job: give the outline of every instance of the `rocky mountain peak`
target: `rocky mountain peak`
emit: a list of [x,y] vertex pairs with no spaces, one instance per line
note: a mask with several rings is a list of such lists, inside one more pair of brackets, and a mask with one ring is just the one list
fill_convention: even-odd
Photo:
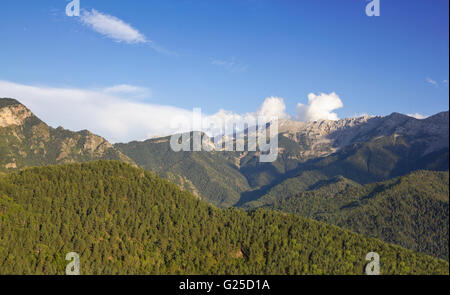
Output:
[[279,121],[279,133],[287,133],[291,134],[302,133],[311,133],[316,134],[321,136],[325,136],[337,131],[361,125],[367,123],[370,119],[375,118],[370,116],[363,116],[359,117],[354,117],[337,120],[336,121],[330,120],[323,120],[307,122],[303,122],[283,119]]
[[18,100],[4,98],[6,99],[0,99],[0,127],[8,127],[13,125],[22,126],[26,119],[32,117],[33,115],[31,111],[17,101]]

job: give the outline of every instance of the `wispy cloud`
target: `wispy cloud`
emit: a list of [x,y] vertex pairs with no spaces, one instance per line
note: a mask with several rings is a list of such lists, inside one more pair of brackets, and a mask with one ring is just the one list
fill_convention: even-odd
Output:
[[116,17],[109,15],[101,13],[94,9],[90,11],[83,11],[81,18],[81,22],[85,25],[89,27],[93,30],[101,34],[118,42],[124,42],[130,44],[147,43],[149,42],[145,36],[136,29],[122,20]]
[[247,70],[248,66],[238,62],[234,59],[234,58],[230,60],[212,59],[211,60],[211,64],[217,66],[222,67],[231,72],[243,72]]
[[80,17],[82,24],[90,28],[96,32],[119,43],[136,44],[145,44],[157,52],[162,54],[176,56],[178,54],[169,50],[148,39],[145,35],[131,25],[116,17],[98,11],[94,9],[90,11],[83,11]]
[[437,81],[434,80],[428,77],[426,79],[427,82],[436,87],[437,87],[439,86]]

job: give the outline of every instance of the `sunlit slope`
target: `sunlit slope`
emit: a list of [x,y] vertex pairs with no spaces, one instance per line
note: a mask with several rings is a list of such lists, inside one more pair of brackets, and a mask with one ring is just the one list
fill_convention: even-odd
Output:
[[189,193],[182,191],[176,186],[150,173],[123,163],[99,161],[91,163],[33,168],[0,177],[0,274],[63,274],[67,262],[63,259],[67,253],[74,251],[81,255],[81,274],[364,274],[365,255],[373,250],[381,255],[381,272],[385,274],[448,274],[449,268],[448,262],[417,253],[335,227],[293,215],[261,210],[249,213],[235,209],[222,210],[212,207]]

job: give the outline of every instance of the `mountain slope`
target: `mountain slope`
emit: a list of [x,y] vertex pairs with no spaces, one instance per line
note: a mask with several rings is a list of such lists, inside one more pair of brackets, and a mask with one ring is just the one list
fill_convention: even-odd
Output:
[[[239,202],[239,206],[248,206],[247,202],[254,202],[266,194],[282,196],[290,196],[301,192],[317,181],[329,179],[338,176],[342,176],[361,184],[365,184],[389,179],[422,169],[444,171],[448,171],[448,111],[424,120],[420,120],[397,114],[380,119],[381,123],[369,130],[363,129],[366,133],[354,135],[355,142],[339,148],[336,152],[324,157],[313,158],[303,162],[299,162],[296,168],[274,178],[270,183],[251,194],[244,195]],[[265,163],[258,166],[267,166],[280,165],[280,163]],[[283,154],[277,161],[283,161]],[[253,173],[254,178],[258,173]],[[262,199],[259,203],[263,203]]]
[[31,111],[14,99],[8,99],[4,98],[0,100],[0,171],[5,172],[31,166],[38,166],[52,164],[79,162],[89,161],[102,159],[107,160],[119,160],[132,163],[130,159],[117,150],[108,142],[104,139],[87,131],[73,132],[60,127],[56,129],[50,127],[34,115]]
[[172,184],[150,173],[123,163],[101,162],[44,167],[27,169],[0,177],[0,274],[62,274],[67,263],[64,259],[66,253],[75,251],[81,255],[81,274],[282,274],[363,274],[366,254],[374,250],[381,255],[381,273],[386,274],[448,274],[448,262],[417,253],[321,223],[297,216],[261,210],[248,213],[235,209],[220,210],[210,206]]
[[188,184],[185,188],[196,192],[206,200],[219,207],[243,206],[247,203],[258,199],[283,182],[296,183],[297,188],[286,193],[295,194],[317,181],[332,178],[340,175],[362,184],[385,180],[420,169],[444,171],[448,171],[449,125],[448,112],[443,112],[424,120],[420,120],[396,113],[385,117],[371,117],[351,118],[335,121],[299,122],[284,120],[279,121],[279,154],[277,160],[271,163],[260,163],[258,152],[228,152],[218,151],[214,153],[203,152],[177,153],[170,150],[168,138],[153,139],[143,142],[136,142],[114,145],[143,168],[156,172],[173,181]]
[[298,214],[302,216],[337,225],[362,234],[400,245],[409,249],[422,252],[448,260],[449,254],[449,172],[416,171],[408,175],[396,178],[388,181],[362,186],[350,180],[340,177],[319,182],[300,193],[293,195],[278,194],[276,190],[263,197],[257,202],[247,204],[253,207],[261,206]]
[[[258,195],[261,196],[270,188],[289,178],[301,176],[305,171],[309,174],[322,175],[321,178],[328,178],[341,175],[361,183],[367,183],[384,180],[405,174],[415,170],[422,169],[448,171],[449,129],[449,112],[443,112],[424,120],[420,120],[396,113],[385,117],[370,117],[352,118],[335,121],[322,121],[305,123],[282,120],[279,124],[279,155],[277,161],[270,163],[259,163],[252,153],[242,160],[241,171],[249,180],[249,184],[255,189],[266,188]],[[243,199],[238,204],[242,204],[249,200]],[[255,194],[251,199],[255,199],[259,196]]]
[[[179,185],[183,188],[191,192],[212,204],[219,207],[229,207],[238,201],[242,192],[248,190],[249,186],[246,178],[240,173],[235,161],[225,157],[227,155],[222,152],[173,152],[170,147],[170,137],[164,138],[152,139],[142,142],[133,142],[126,144],[116,144],[115,147],[126,155],[133,159],[139,166],[147,170],[152,171]],[[232,157],[236,156],[236,153],[231,153]]]

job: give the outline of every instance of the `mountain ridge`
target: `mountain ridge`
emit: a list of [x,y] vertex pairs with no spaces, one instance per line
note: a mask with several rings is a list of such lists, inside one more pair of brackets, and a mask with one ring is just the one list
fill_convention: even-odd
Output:
[[86,130],[75,132],[59,127],[55,129],[49,126],[33,114],[31,111],[18,101],[14,99],[6,98],[8,99],[0,99],[0,171],[6,172],[31,166],[37,166],[51,164],[65,163],[103,159],[113,159],[133,163],[133,161],[116,149],[105,139]]
[[[310,159],[322,159],[337,153],[346,153],[352,145],[357,148],[362,147],[360,143],[375,142],[371,145],[387,145],[389,150],[390,146],[405,142],[404,147],[411,150],[420,149],[420,153],[418,152],[411,157],[424,157],[443,150],[448,149],[448,112],[443,112],[424,120],[420,120],[395,113],[385,117],[365,117],[345,119],[334,121],[321,121],[309,123],[294,122],[295,128],[280,129],[279,144],[279,156],[276,162],[263,164],[258,163],[257,153],[251,152],[222,152],[221,155],[229,159],[230,163],[242,174],[246,177],[251,188],[256,188],[267,185],[289,172],[293,172]],[[133,142],[132,145],[147,145],[151,149],[152,143],[163,139],[153,139],[152,141],[140,142]],[[286,122],[292,123],[285,120],[279,124],[286,126]],[[120,144],[119,150],[128,144]],[[372,178],[374,182],[382,178]]]

